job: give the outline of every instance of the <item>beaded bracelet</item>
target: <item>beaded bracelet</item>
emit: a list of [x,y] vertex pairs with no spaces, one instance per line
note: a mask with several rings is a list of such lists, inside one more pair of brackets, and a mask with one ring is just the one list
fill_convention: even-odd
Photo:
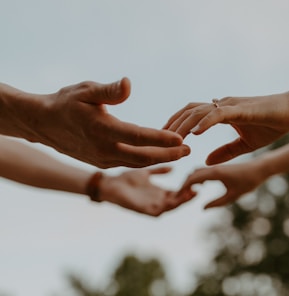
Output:
[[100,172],[95,172],[89,180],[86,187],[86,193],[90,198],[93,201],[97,202],[101,202],[100,198],[99,197],[99,184],[102,178],[103,178],[103,174]]

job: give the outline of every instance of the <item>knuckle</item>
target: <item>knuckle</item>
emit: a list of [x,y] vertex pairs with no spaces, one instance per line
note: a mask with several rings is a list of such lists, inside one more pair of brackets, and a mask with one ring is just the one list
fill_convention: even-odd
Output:
[[195,103],[191,102],[187,104],[184,109],[193,109],[204,106],[205,105],[207,104],[201,103]]
[[140,130],[138,129],[137,128],[134,132],[133,136],[134,140],[134,144],[135,142],[137,146],[139,144],[142,142],[142,134]]
[[221,104],[228,105],[234,105],[235,101],[235,99],[233,97],[229,96],[223,98],[219,101]]
[[112,88],[109,86],[105,86],[103,89],[103,95],[105,99],[111,99],[112,95]]
[[187,110],[184,112],[184,116],[189,117],[193,117],[198,115],[201,114],[202,110],[202,108],[196,107],[189,110]]
[[218,107],[220,108],[216,108],[212,111],[214,112],[209,113],[204,120],[205,121],[206,119],[208,123],[209,122],[215,118],[217,118],[218,121],[222,121],[224,118],[225,113],[224,112],[224,107]]
[[79,88],[81,91],[88,92],[92,92],[95,88],[95,83],[91,81],[84,81],[79,84]]
[[96,87],[96,83],[95,83],[91,81],[83,81],[77,85],[76,91],[81,94],[82,99],[87,100],[85,99],[92,98],[90,97],[94,94]]
[[186,117],[191,116],[191,115],[194,111],[194,109],[191,109],[184,111],[183,116]]
[[221,117],[223,113],[223,109],[220,107],[218,108],[213,109],[216,110],[213,112],[219,116],[217,117]]
[[185,109],[191,109],[196,105],[193,103],[188,103],[185,107]]

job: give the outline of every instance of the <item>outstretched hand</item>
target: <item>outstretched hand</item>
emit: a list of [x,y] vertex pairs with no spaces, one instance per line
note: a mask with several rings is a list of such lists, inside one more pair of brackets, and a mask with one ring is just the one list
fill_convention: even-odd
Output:
[[195,193],[189,188],[179,192],[164,189],[154,184],[150,181],[150,176],[158,174],[166,174],[172,170],[168,167],[158,167],[160,168],[147,169],[131,170],[123,173],[118,176],[108,176],[104,175],[99,184],[99,200],[106,201],[116,204],[128,209],[141,213],[153,216],[158,216],[164,212],[175,208],[183,203],[188,201],[194,197]]
[[218,101],[218,108],[213,104],[195,103],[191,103],[172,116],[164,128],[178,133],[184,138],[190,133],[197,135],[201,134],[218,123],[229,124],[236,130],[239,135],[237,139],[218,148],[209,155],[206,162],[209,165],[220,163],[227,161],[245,153],[251,152],[259,148],[270,144],[284,135],[289,131],[289,102],[288,93],[269,96],[245,98],[231,97],[224,98]]
[[[55,120],[53,127],[60,126],[59,134],[55,134],[48,139],[50,145],[54,146],[59,152],[68,153],[74,157],[102,168],[106,168],[118,166],[137,167],[142,167],[158,163],[176,160],[190,153],[188,146],[182,145],[182,139],[177,134],[170,132],[141,127],[136,125],[121,121],[108,113],[105,104],[113,105],[121,103],[127,99],[130,93],[130,83],[128,79],[124,78],[119,82],[106,85],[92,82],[88,82],[64,88],[57,93],[53,95],[51,110]],[[58,144],[61,138],[61,146]]]
[[54,148],[58,151],[80,160],[101,168],[107,168],[119,166],[134,167],[143,167],[159,163],[176,160],[190,153],[189,147],[182,144],[182,138],[174,132],[142,127],[129,123],[121,121],[107,112],[106,105],[113,105],[122,103],[127,99],[130,93],[130,81],[125,78],[118,82],[109,84],[103,84],[92,82],[85,82],[63,88],[56,93],[48,95],[37,95],[22,93],[16,95],[22,99],[15,105],[21,110],[13,123],[17,121],[25,133],[25,138],[33,142],[39,142]]
[[188,190],[196,184],[201,184],[207,181],[214,180],[221,181],[224,185],[226,189],[225,194],[211,202],[206,205],[205,209],[214,207],[218,207],[226,205],[231,203],[235,201],[243,195],[254,190],[257,187],[268,177],[261,168],[256,161],[247,162],[247,163],[228,165],[220,165],[209,167],[201,168],[196,170],[190,175],[184,183],[180,191],[180,193],[189,191]]

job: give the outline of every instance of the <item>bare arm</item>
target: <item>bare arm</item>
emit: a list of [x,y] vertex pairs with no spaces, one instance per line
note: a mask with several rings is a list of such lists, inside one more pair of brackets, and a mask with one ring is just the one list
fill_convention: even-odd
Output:
[[44,153],[37,149],[34,149],[29,146],[7,138],[2,136],[0,139],[0,176],[17,182],[36,187],[59,190],[83,194],[85,191],[85,186],[91,176],[90,172],[71,166],[61,162],[45,153]]
[[[50,156],[40,151],[18,142],[2,136],[0,139],[0,176],[17,182],[36,187],[51,189],[87,195],[88,193],[88,186],[98,193],[99,201],[105,201],[110,202],[131,210],[150,215],[157,216],[164,212],[174,208],[192,198],[195,194],[189,190],[180,194],[159,187],[150,182],[150,176],[156,174],[165,174],[169,172],[171,168],[165,167],[150,169],[131,170],[115,176],[111,176],[102,173],[101,178],[96,182],[91,183],[95,172],[91,172],[65,164]],[[90,196],[93,200],[94,197]]]

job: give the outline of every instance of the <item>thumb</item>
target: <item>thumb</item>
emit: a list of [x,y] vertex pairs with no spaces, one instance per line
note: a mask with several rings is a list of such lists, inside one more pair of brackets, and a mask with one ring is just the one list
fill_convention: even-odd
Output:
[[233,197],[227,192],[226,194],[210,202],[206,205],[205,205],[204,209],[209,209],[209,208],[225,206],[226,205],[233,202]]
[[213,165],[225,162],[245,153],[251,152],[252,150],[240,137],[232,142],[220,147],[208,155],[206,162],[207,165]]
[[95,103],[102,104],[104,104],[115,105],[123,102],[129,97],[131,89],[131,84],[129,79],[125,77],[126,78],[123,78],[119,81],[113,83],[107,84],[97,84],[96,91],[96,99]]

